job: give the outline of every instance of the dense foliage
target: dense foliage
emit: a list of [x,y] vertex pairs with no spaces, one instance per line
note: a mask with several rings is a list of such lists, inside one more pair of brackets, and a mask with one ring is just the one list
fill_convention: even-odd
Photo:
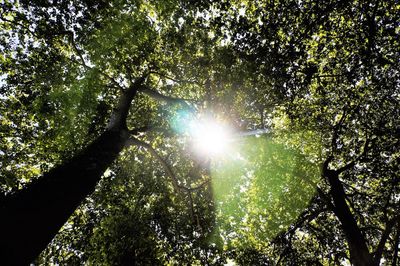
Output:
[[[0,182],[3,195],[0,202],[25,189],[51,169],[69,162],[112,126],[124,95],[139,83],[125,122],[131,136],[117,159],[107,168],[95,189],[72,215],[49,245],[36,260],[37,264],[88,265],[224,265],[227,261],[241,265],[335,265],[350,263],[357,265],[398,265],[400,233],[399,197],[400,103],[400,4],[395,1],[202,1],[154,0],[72,1],[3,1],[0,5]],[[211,118],[229,127],[234,137],[227,152],[217,156],[196,152],[188,127],[193,119]]]

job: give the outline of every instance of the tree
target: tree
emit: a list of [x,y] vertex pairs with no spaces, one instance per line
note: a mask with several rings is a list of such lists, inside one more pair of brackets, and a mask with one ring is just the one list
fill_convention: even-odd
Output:
[[[398,193],[399,103],[398,28],[398,5],[394,0],[383,3],[370,1],[252,1],[114,1],[110,3],[40,2],[30,6],[24,2],[2,4],[1,27],[2,60],[1,119],[2,182],[6,195],[2,198],[1,249],[8,263],[29,263],[43,250],[66,220],[70,219],[39,260],[45,263],[77,263],[81,260],[96,264],[153,263],[222,264],[227,256],[241,264],[340,264],[347,260],[356,265],[377,265],[382,262],[397,264],[399,240]],[[238,152],[248,164],[244,165],[233,159],[210,161],[193,153],[184,126],[190,117],[206,113],[228,122],[239,137]],[[260,137],[245,137],[249,133],[265,132],[266,127],[271,132]],[[21,254],[22,243],[30,243]],[[73,212],[86,197],[86,203]]]
[[[44,143],[49,132],[45,127],[50,124],[68,132],[55,132],[61,139],[57,143],[63,152],[70,152],[70,144],[81,149],[72,156],[62,156],[53,160],[58,165],[21,189],[2,198],[2,216],[1,223],[2,237],[1,248],[4,262],[8,264],[25,264],[33,261],[46,246],[77,207],[95,188],[102,175],[126,146],[138,145],[154,151],[148,144],[135,138],[140,133],[153,130],[151,120],[157,121],[157,117],[148,117],[144,120],[134,121],[135,114],[143,113],[154,108],[154,103],[146,99],[145,104],[140,104],[141,99],[137,94],[143,94],[168,104],[190,106],[182,100],[160,94],[155,88],[170,88],[166,82],[178,79],[189,63],[185,58],[189,51],[203,49],[193,39],[202,35],[200,30],[195,37],[178,34],[181,26],[177,20],[168,21],[170,15],[180,16],[184,10],[176,11],[175,2],[155,3],[117,1],[111,5],[103,3],[92,12],[93,3],[38,3],[32,7],[24,3],[5,3],[2,7],[2,29],[6,36],[2,39],[4,56],[2,57],[5,83],[2,91],[4,115],[2,124],[8,129],[15,123],[34,128],[28,132],[34,135],[42,135]],[[188,189],[169,173],[174,188],[178,191]],[[5,150],[17,139],[24,141],[18,137],[6,135]],[[176,91],[183,90],[188,86],[196,85],[196,81],[187,80]],[[128,117],[134,97],[139,102],[132,116]],[[15,113],[10,109],[13,105],[26,110],[27,114]],[[9,173],[5,183],[14,183],[19,178]],[[39,173],[41,169],[33,169],[24,165],[25,172]],[[99,124],[106,116],[110,116],[107,126]],[[10,172],[21,165],[16,163],[5,170]],[[42,156],[52,158],[52,153],[42,154]],[[181,65],[174,65],[181,58]],[[11,163],[14,154],[10,151]],[[136,124],[134,129],[128,124]],[[44,144],[39,149],[47,149]],[[168,77],[171,72],[175,77]]]
[[[255,3],[231,4],[232,14],[223,12],[216,18],[216,26],[232,24],[230,36],[236,42],[235,47],[243,59],[256,64],[255,70],[261,79],[267,80],[270,90],[263,92],[276,91],[283,99],[283,116],[278,125],[285,131],[275,131],[283,141],[308,157],[310,161],[318,161],[321,166],[321,180],[317,186],[319,207],[311,204],[309,210],[302,215],[297,223],[278,239],[283,245],[278,261],[289,261],[297,256],[297,263],[315,262],[315,254],[321,254],[319,250],[309,256],[300,251],[299,241],[293,248],[293,242],[309,239],[312,246],[318,249],[325,247],[326,253],[320,258],[320,262],[331,261],[337,264],[348,258],[353,265],[379,265],[383,260],[396,262],[398,243],[396,224],[399,224],[397,195],[398,191],[398,139],[399,81],[398,62],[394,59],[399,56],[398,33],[395,29],[398,5],[394,2],[381,3],[372,1],[360,2],[304,1],[300,3],[282,1],[278,2],[259,1]],[[346,240],[348,247],[334,243],[338,236],[325,230],[338,222],[340,226],[341,238]],[[214,3],[223,9],[230,3]],[[332,217],[317,218],[325,213],[329,213]],[[316,144],[320,145],[318,149],[309,149]],[[305,236],[301,226],[306,227]],[[286,121],[286,125],[282,127],[282,121]],[[296,252],[294,256],[288,256],[292,252]],[[254,105],[259,100],[254,98]],[[282,137],[289,130],[290,134]],[[338,234],[338,229],[331,232]]]

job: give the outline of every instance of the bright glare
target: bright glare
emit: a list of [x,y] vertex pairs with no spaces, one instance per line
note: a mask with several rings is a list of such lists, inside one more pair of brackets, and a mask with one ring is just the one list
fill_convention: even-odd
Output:
[[195,147],[194,148],[198,151],[203,154],[210,155],[216,155],[220,154],[225,151],[228,146],[228,138],[229,138],[228,134],[227,129],[213,121],[201,121],[191,124],[191,132],[193,137]]

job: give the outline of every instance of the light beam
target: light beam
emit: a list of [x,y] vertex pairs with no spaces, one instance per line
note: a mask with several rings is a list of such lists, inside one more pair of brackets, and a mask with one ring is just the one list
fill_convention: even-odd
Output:
[[228,143],[230,138],[229,132],[226,127],[221,124],[219,124],[215,121],[211,120],[203,120],[201,121],[194,121],[190,126],[191,130],[191,135],[193,139],[194,149],[204,155],[209,155],[213,156],[221,154],[225,152],[228,147]]

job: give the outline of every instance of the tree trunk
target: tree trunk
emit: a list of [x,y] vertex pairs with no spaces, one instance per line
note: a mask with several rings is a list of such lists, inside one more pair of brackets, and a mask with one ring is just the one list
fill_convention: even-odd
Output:
[[82,201],[91,193],[104,172],[116,158],[123,148],[128,136],[127,130],[118,130],[114,131],[108,130],[101,135],[83,151],[69,161],[53,169],[38,180],[25,189],[4,199],[0,207],[0,259],[3,265],[27,265],[35,259],[48,244]]
[[344,189],[337,172],[331,170],[325,169],[323,174],[327,178],[331,188],[330,193],[333,200],[334,206],[334,212],[340,222],[348,243],[349,247],[350,254],[350,258],[352,265],[357,266],[370,266],[374,265],[373,257],[369,252],[366,241],[359,228],[357,222],[355,218],[351,212],[346,202],[346,197]]
[[26,188],[12,195],[4,197],[0,203],[0,265],[29,265],[49,243],[83,200],[94,191],[96,185],[105,171],[117,157],[125,145],[130,135],[126,125],[126,121],[132,101],[147,76],[139,78],[121,93],[117,104],[112,114],[107,130],[77,155],[47,173]]

